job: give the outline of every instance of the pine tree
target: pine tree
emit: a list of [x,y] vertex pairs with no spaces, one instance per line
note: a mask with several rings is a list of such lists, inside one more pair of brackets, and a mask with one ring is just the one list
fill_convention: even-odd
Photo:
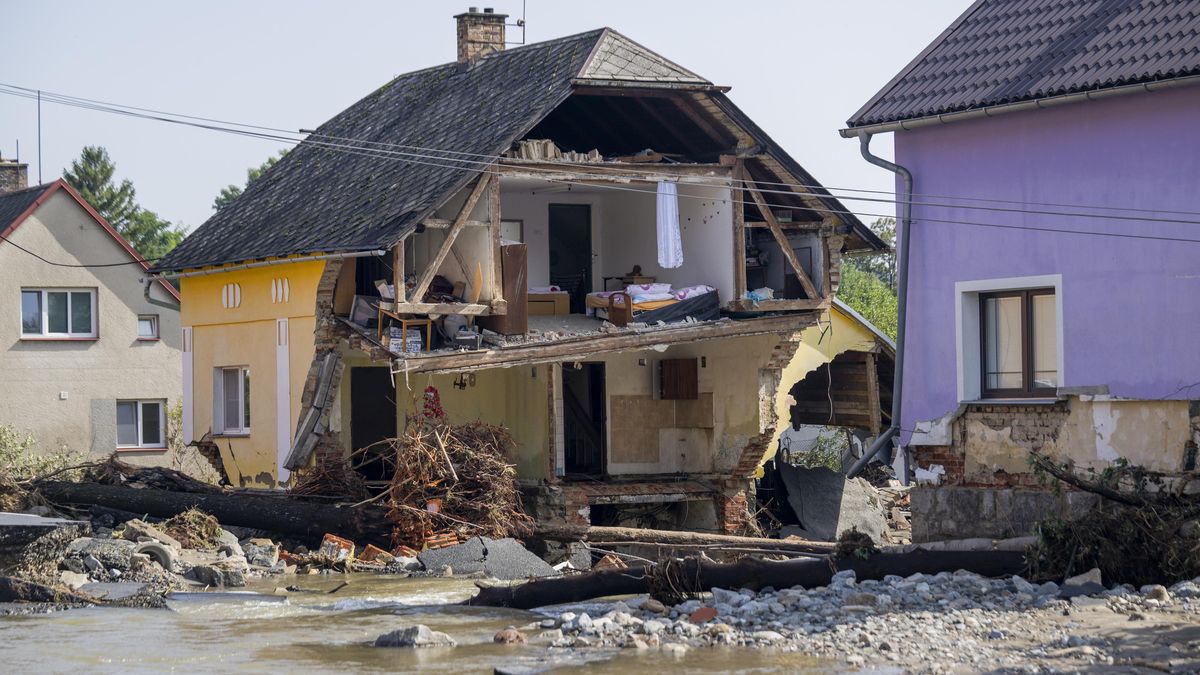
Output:
[[97,146],[85,146],[79,159],[73,161],[70,169],[64,172],[64,177],[105,220],[120,232],[126,227],[139,210],[135,198],[135,189],[128,179],[123,180],[118,184],[114,182],[115,166],[105,148]]
[[145,258],[154,260],[164,256],[180,242],[186,234],[183,227],[162,219],[154,212],[141,208],[136,201],[136,192],[130,180],[124,179],[119,184],[114,181],[115,166],[106,149],[98,146],[84,146],[79,159],[73,161],[70,169],[64,172],[64,179],[111,225]]

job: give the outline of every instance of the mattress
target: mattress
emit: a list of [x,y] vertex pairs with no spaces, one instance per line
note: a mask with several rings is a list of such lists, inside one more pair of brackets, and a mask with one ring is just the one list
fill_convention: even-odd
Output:
[[[607,310],[609,303],[609,298],[614,292],[593,292],[586,295],[586,305],[588,309],[600,309]],[[633,303],[633,312],[649,311],[666,307],[679,302],[679,299],[671,299],[657,300]]]

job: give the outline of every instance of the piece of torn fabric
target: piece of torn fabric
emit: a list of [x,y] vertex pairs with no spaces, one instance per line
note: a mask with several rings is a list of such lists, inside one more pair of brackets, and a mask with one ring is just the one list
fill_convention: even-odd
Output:
[[683,264],[683,255],[679,221],[677,186],[674,182],[658,182],[657,191],[657,215],[656,222],[659,266],[665,269],[678,268]]

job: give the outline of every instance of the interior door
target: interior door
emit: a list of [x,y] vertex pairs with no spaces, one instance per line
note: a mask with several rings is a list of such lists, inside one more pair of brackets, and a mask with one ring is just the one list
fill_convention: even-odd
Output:
[[549,204],[549,255],[551,283],[559,286],[571,295],[571,313],[580,314],[585,313],[585,295],[592,291],[592,243],[590,204]]

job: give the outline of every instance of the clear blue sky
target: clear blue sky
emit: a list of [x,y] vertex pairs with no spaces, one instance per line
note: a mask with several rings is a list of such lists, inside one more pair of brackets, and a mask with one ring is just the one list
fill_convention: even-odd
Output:
[[[175,2],[110,0],[106,2],[0,0],[6,58],[0,61],[0,82],[125,104],[283,128],[313,128],[396,75],[455,59],[455,28],[452,15],[467,9],[468,2],[234,1]],[[729,96],[825,185],[892,190],[891,175],[862,161],[855,143],[836,134],[846,119],[970,4],[969,0],[716,1],[648,0],[563,1],[527,0],[527,41],[540,41],[608,25],[718,84],[733,86]],[[85,144],[106,146],[122,176],[132,179],[142,205],[192,229],[210,216],[212,199],[223,185],[244,182],[246,169],[283,147],[264,141],[46,104],[42,105],[42,180],[57,178]],[[0,95],[0,153],[10,158],[19,138],[22,159],[30,163],[31,182],[37,180],[36,113],[33,101]],[[469,3],[520,16],[520,1],[475,2]],[[890,157],[891,137],[879,138],[875,149]],[[876,212],[887,206],[856,203],[851,207]]]

